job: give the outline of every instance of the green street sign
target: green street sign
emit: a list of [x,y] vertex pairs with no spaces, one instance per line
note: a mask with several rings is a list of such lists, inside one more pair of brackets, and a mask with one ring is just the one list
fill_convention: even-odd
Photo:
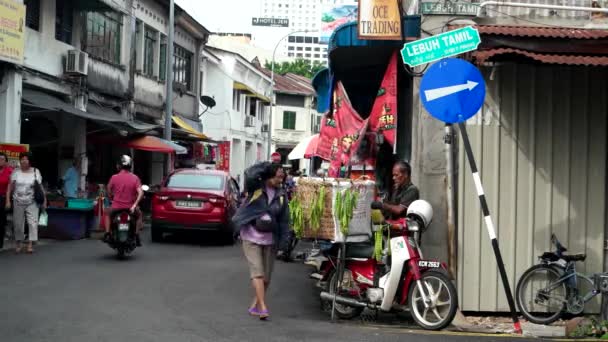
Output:
[[476,50],[481,41],[479,33],[473,26],[468,26],[463,28],[451,31],[405,44],[401,52],[403,62],[413,67],[432,62],[437,60],[471,51]]

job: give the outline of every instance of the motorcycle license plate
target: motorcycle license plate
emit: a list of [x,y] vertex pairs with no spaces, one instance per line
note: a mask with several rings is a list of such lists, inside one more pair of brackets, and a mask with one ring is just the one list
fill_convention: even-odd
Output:
[[418,261],[418,267],[429,268],[439,268],[441,267],[441,263],[436,261],[432,261],[422,260]]
[[121,231],[128,231],[129,229],[129,224],[125,223],[122,223],[118,225],[118,230]]
[[176,205],[177,207],[192,208],[200,208],[201,206],[201,202],[191,201],[176,201]]

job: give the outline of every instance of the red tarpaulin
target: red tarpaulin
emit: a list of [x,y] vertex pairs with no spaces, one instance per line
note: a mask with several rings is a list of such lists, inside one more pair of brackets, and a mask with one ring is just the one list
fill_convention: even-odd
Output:
[[395,52],[391,57],[390,61],[387,68],[371,112],[369,125],[370,131],[383,134],[385,141],[394,147],[396,139],[397,114],[397,53]]

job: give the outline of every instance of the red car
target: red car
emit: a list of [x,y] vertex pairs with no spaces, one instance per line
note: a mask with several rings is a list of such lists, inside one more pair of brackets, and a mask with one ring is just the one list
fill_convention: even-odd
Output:
[[220,233],[227,243],[233,241],[231,218],[236,210],[240,196],[239,188],[235,180],[225,171],[189,169],[181,169],[174,172],[165,180],[160,189],[152,198],[152,218],[151,233],[153,241],[158,242],[162,240],[165,232],[201,231],[216,232]]

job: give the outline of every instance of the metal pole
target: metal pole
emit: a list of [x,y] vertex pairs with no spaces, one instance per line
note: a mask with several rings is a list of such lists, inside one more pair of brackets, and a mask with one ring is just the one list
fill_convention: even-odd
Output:
[[459,127],[463,140],[464,146],[478,195],[483,215],[486,228],[489,235],[499,271],[513,321],[515,332],[521,334],[521,327],[515,306],[515,304],[511,289],[500,250],[492,218],[491,218],[485,195],[472,150],[465,124],[466,123],[459,123]]
[[[166,64],[167,62],[166,71],[167,76],[166,79],[166,108],[165,117],[164,138],[170,142],[172,139],[172,123],[173,101],[173,64],[174,42],[174,24],[175,20],[174,15],[174,0],[170,0],[169,28]],[[166,174],[168,174],[172,168],[172,159],[170,155],[167,156],[166,170]]]
[[449,270],[453,278],[456,279],[457,271],[457,237],[455,217],[454,177],[454,145],[455,141],[453,128],[452,124],[445,124],[445,131],[446,164],[446,188],[447,214],[448,240],[448,256]]

